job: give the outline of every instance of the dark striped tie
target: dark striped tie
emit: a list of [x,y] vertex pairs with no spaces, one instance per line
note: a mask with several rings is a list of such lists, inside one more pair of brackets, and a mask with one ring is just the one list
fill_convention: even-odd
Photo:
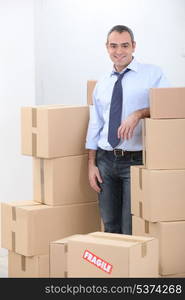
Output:
[[114,86],[112,95],[110,109],[109,120],[108,139],[109,144],[114,148],[119,144],[120,140],[119,138],[118,140],[117,133],[118,129],[121,123],[122,107],[123,97],[122,84],[122,80],[123,76],[131,69],[126,69],[122,74],[115,72],[116,75],[119,76]]

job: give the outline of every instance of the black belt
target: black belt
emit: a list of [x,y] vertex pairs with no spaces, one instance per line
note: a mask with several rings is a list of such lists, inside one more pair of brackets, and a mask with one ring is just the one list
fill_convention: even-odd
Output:
[[104,152],[112,154],[116,157],[121,157],[135,155],[139,154],[142,155],[142,150],[140,151],[129,151],[121,149],[115,149],[112,151],[102,150],[104,149],[98,148],[98,150],[102,151],[106,151]]

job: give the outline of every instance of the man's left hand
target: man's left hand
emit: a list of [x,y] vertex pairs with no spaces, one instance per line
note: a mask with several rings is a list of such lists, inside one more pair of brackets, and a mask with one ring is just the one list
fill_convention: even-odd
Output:
[[129,115],[126,120],[123,121],[118,129],[118,138],[123,140],[127,140],[132,138],[134,129],[138,123],[140,119],[140,115],[137,110],[135,112]]

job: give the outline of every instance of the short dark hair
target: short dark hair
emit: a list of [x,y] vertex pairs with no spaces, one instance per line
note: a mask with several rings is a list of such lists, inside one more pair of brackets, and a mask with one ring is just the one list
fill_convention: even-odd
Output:
[[120,33],[124,32],[128,32],[130,34],[131,40],[133,43],[134,41],[134,35],[132,30],[128,27],[124,25],[115,25],[117,26],[112,27],[110,31],[108,32],[107,39],[107,43],[108,41],[109,35],[113,32],[115,31]]

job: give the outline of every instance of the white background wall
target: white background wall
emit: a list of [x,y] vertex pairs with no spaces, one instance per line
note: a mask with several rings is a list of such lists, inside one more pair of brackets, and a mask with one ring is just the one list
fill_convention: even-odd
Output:
[[[27,0],[0,0],[0,202],[16,201],[23,200],[32,200],[32,158],[30,157],[21,155],[20,124],[20,106],[35,105],[35,71],[34,48],[34,10],[33,1]],[[7,255],[7,250],[0,248],[0,255]],[[1,266],[2,259],[0,261],[0,270],[2,271],[3,266]]]
[[40,104],[60,103],[65,104],[86,104],[86,80],[91,79],[97,79],[105,72],[110,70],[111,64],[105,50],[105,41],[108,29],[117,24],[124,24],[129,26],[133,29],[137,43],[136,57],[145,62],[155,63],[161,66],[169,78],[175,86],[185,86],[185,36],[184,32],[185,24],[185,0],[180,0],[52,0],[0,0],[0,129],[0,138],[1,142],[0,151],[0,201],[28,200],[32,198],[32,161],[31,157],[20,155],[20,106]]
[[137,44],[135,56],[141,61],[160,65],[174,86],[185,86],[185,36],[184,32],[185,24],[185,0],[75,0],[44,0],[36,2],[36,63],[37,103],[44,104],[56,103],[75,104],[86,104],[86,83],[87,79],[97,79],[105,72],[110,70],[112,65],[106,52],[105,45],[106,37],[107,33],[111,27],[118,24],[122,24],[130,26],[134,31]]
[[20,106],[34,105],[35,101],[35,77],[34,54],[34,45],[33,2],[28,0],[0,0],[0,202],[4,202],[8,201],[32,199],[32,158],[21,155],[20,143]]

